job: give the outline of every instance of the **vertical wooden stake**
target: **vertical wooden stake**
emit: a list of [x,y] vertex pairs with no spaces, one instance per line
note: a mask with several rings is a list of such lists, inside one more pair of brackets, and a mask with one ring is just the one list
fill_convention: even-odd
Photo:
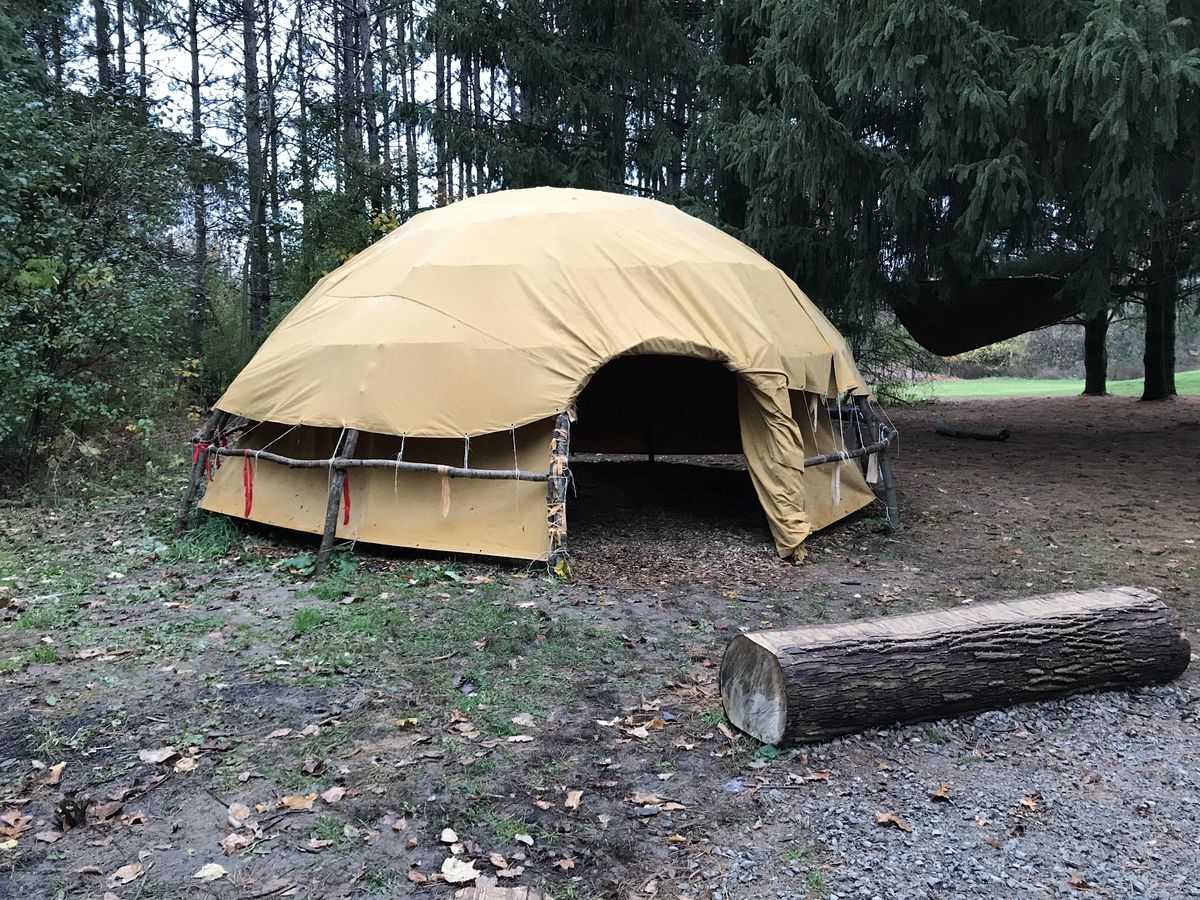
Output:
[[[900,524],[900,515],[896,488],[889,455],[889,448],[886,447],[878,452],[878,463],[884,490],[884,498],[887,521],[892,528],[898,528]],[[868,434],[872,443],[881,437],[883,428],[867,397],[858,397],[855,401],[868,428]]]
[[548,566],[554,572],[566,561],[566,553],[562,545],[566,530],[566,504],[569,481],[569,451],[570,417],[567,411],[557,414],[551,444],[551,458],[547,484],[549,547]]
[[[315,566],[315,575],[320,576],[325,571],[335,538],[346,473],[346,469],[340,467],[334,469],[329,490],[323,534]],[[351,458],[355,452],[359,432],[355,429],[347,429],[342,447],[335,446],[333,457]]]
[[[177,538],[184,532],[189,514],[205,472],[207,460],[207,449],[195,456],[185,493],[174,524],[173,535]],[[197,444],[208,444],[219,431],[229,417],[228,413],[215,409],[199,432],[193,438],[193,450]]]

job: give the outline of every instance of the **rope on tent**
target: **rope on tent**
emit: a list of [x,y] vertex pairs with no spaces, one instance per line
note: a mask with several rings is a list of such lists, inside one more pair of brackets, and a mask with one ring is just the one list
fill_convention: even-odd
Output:
[[[513,455],[514,460],[513,471],[519,470],[519,464],[517,443],[515,431],[515,425],[510,425],[510,433],[512,441]],[[519,507],[521,487],[519,483],[514,483],[514,517],[519,518]]]
[[348,525],[350,521],[351,506],[350,485],[350,472],[347,470],[343,477],[343,499],[344,513],[343,524]]
[[464,435],[464,446],[463,467],[464,469],[469,468],[470,439],[469,435]]
[[[398,466],[394,470],[394,499],[397,505],[399,505],[398,484],[398,477],[400,469]],[[404,451],[405,449],[406,435],[401,435],[400,449],[397,455],[397,462],[403,462]]]

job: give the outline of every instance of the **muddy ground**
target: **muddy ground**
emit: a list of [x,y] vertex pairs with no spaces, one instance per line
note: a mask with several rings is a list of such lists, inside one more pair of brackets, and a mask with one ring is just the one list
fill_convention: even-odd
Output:
[[[0,509],[0,678],[0,897],[450,897],[442,866],[558,897],[723,897],[1187,896],[1200,883],[1199,678],[1194,668],[1175,685],[892,730],[781,753],[728,731],[715,690],[721,648],[736,629],[845,620],[1102,584],[1150,587],[1178,609],[1189,631],[1200,627],[1200,403],[1067,398],[940,404],[891,411],[902,434],[898,464],[905,528],[889,534],[874,509],[812,537],[804,565],[778,562],[745,472],[664,462],[579,463],[570,517],[575,580],[562,585],[534,567],[373,552],[347,553],[321,582],[306,577],[311,542],[202,516],[181,541],[168,534],[179,469],[155,472],[144,495]],[[1012,428],[1006,444],[946,440],[931,433],[935,419]],[[874,820],[894,812],[912,831]]]

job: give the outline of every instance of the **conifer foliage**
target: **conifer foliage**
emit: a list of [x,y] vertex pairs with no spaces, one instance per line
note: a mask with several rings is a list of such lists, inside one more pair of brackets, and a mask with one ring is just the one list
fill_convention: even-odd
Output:
[[[1089,392],[1103,392],[1104,330],[1117,309],[1145,317],[1146,399],[1173,394],[1175,320],[1181,305],[1196,302],[1200,38],[1188,5],[1166,0],[1023,0],[1006,4],[969,0],[333,0],[58,0],[0,19],[0,339],[0,443],[34,447],[70,429],[121,418],[194,358],[200,401],[211,396],[314,280],[421,210],[506,187],[560,185],[638,193],[681,206],[726,228],[787,270],[866,351],[888,326],[888,305],[911,300],[925,280],[959,284],[1016,273],[1061,276],[1088,324]],[[132,377],[125,358],[144,360]]]

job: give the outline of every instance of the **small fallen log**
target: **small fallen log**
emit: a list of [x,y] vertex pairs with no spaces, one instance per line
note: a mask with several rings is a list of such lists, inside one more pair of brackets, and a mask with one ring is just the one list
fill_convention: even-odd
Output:
[[1187,668],[1191,652],[1177,616],[1155,594],[1127,587],[1052,595],[852,623],[750,633],[734,637],[723,656],[719,681],[727,718],[738,728],[767,744],[819,741],[875,727],[938,719],[1087,691],[1126,689],[1171,681]]
[[990,429],[969,429],[961,428],[951,425],[943,420],[938,420],[935,424],[934,429],[937,434],[953,438],[993,441],[1006,441],[1010,435],[1008,428]]

